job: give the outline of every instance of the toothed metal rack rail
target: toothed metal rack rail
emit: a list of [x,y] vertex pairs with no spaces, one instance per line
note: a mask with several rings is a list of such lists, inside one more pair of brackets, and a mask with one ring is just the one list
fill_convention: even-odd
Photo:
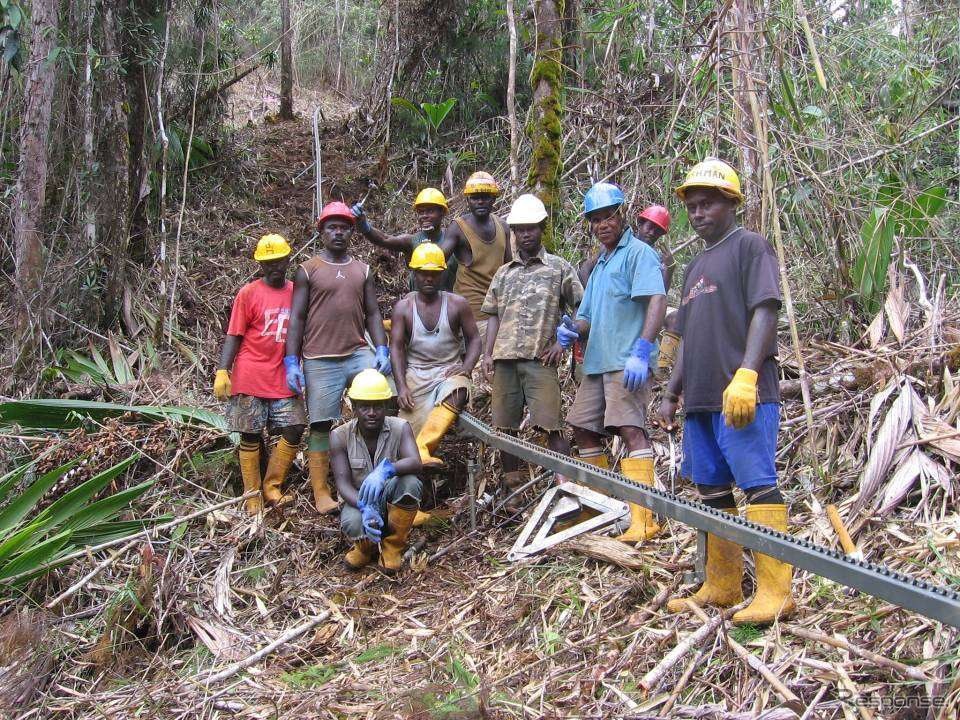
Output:
[[526,461],[564,475],[569,479],[620,500],[638,504],[679,522],[776,558],[789,564],[951,626],[960,628],[960,595],[949,589],[932,585],[877,564],[851,559],[841,553],[722,512],[695,501],[686,500],[672,493],[640,485],[616,473],[598,468],[495,430],[466,413],[461,413],[458,425],[460,431],[484,443]]

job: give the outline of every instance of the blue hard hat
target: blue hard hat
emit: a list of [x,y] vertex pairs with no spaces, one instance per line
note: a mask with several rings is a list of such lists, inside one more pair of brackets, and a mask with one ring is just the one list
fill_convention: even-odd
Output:
[[621,205],[625,203],[625,197],[623,191],[616,184],[605,182],[598,182],[591,187],[584,196],[584,215],[588,215],[592,212],[601,209]]

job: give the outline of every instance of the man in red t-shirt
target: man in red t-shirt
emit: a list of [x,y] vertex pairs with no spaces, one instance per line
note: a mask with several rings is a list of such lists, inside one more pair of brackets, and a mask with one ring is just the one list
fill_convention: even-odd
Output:
[[[303,399],[287,387],[283,358],[293,296],[293,283],[285,279],[291,250],[284,237],[269,233],[260,239],[253,258],[260,263],[263,278],[244,285],[236,296],[214,384],[214,396],[229,402],[227,416],[230,429],[241,434],[239,460],[245,493],[255,490],[263,494],[246,500],[246,508],[249,514],[257,514],[264,505],[281,505],[290,501],[290,497],[282,495],[281,486],[297,453],[306,423],[306,416]],[[261,483],[260,448],[262,430],[279,429],[281,436],[270,456],[266,474]]]

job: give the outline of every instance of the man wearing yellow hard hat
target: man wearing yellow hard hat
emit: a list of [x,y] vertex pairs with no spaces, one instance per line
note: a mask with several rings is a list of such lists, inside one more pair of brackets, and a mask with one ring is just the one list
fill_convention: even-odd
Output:
[[453,291],[466,299],[476,319],[481,337],[485,335],[488,317],[482,313],[483,302],[494,275],[501,265],[511,260],[510,233],[507,224],[493,213],[493,205],[500,192],[500,188],[493,176],[483,170],[471,174],[465,183],[463,191],[469,209],[467,213],[455,219],[445,232],[443,250],[448,253],[452,250],[457,262],[456,276]]
[[[283,356],[292,303],[293,285],[286,277],[291,249],[285,238],[277,234],[268,234],[260,238],[253,257],[260,264],[262,277],[242,287],[235,298],[214,384],[214,396],[228,402],[227,418],[230,430],[240,433],[239,461],[245,494],[254,490],[260,494],[245,500],[247,513],[256,514],[264,505],[281,505],[290,499],[282,494],[281,487],[298,450],[307,419],[302,399],[287,387]],[[281,436],[270,456],[265,476],[261,478],[260,453],[264,429],[279,432]]]
[[372,368],[361,372],[354,378],[347,393],[356,417],[331,432],[330,463],[338,492],[344,503],[341,513],[341,530],[354,543],[344,560],[350,569],[360,569],[373,561],[379,551],[379,567],[389,575],[400,570],[410,531],[421,500],[422,486],[416,475],[421,469],[420,455],[410,425],[405,420],[387,415],[387,405],[393,394],[386,377]]
[[[419,228],[418,232],[390,235],[370,225],[361,203],[354,204],[351,209],[356,218],[356,229],[368,240],[381,247],[401,253],[408,263],[415,248],[422,243],[431,242],[444,248],[448,261],[451,253],[444,242],[444,232],[443,223],[449,208],[447,200],[441,191],[428,186],[418,193],[413,203],[413,209],[417,218]],[[441,289],[452,290],[456,271],[455,261],[450,261],[442,276]],[[413,278],[411,274],[409,285],[410,289],[414,289]]]
[[[684,476],[692,478],[702,502],[725,513],[738,514],[732,488],[735,483],[747,497],[746,519],[787,533],[787,508],[778,487],[775,460],[779,422],[779,374],[775,355],[777,319],[780,306],[779,265],[774,251],[767,239],[738,225],[737,211],[744,198],[738,176],[731,166],[713,157],[695,165],[675,192],[685,206],[691,225],[706,246],[686,267],[677,322],[681,340],[671,377],[661,403],[658,421],[666,430],[673,430],[680,396],[684,404]],[[755,552],[756,587],[753,602],[733,615],[733,623],[769,624],[795,611],[791,590],[792,567],[769,556]],[[705,582],[692,598],[699,604],[729,607],[742,602],[743,548],[729,541],[708,534]],[[675,598],[667,604],[674,613],[687,610],[685,598]]]
[[433,243],[422,243],[414,249],[409,265],[414,275],[417,290],[399,300],[393,310],[390,348],[401,418],[408,420],[413,428],[424,465],[440,466],[443,462],[433,455],[445,434],[457,419],[468,399],[471,373],[480,356],[482,343],[473,314],[465,298],[457,294],[440,290],[439,283],[446,264],[442,249]]

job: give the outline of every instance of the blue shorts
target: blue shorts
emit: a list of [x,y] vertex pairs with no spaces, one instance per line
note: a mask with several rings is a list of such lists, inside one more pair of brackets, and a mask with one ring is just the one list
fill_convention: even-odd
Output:
[[691,478],[697,485],[729,486],[735,483],[743,491],[759,487],[777,485],[775,461],[779,423],[779,403],[759,403],[756,408],[755,420],[744,428],[737,430],[726,425],[721,412],[696,412],[687,414],[684,421],[682,476]]
[[305,357],[302,364],[305,378],[307,407],[311,423],[340,420],[341,415],[342,395],[356,374],[375,365],[375,356],[373,352],[364,346],[346,357],[309,359]]

